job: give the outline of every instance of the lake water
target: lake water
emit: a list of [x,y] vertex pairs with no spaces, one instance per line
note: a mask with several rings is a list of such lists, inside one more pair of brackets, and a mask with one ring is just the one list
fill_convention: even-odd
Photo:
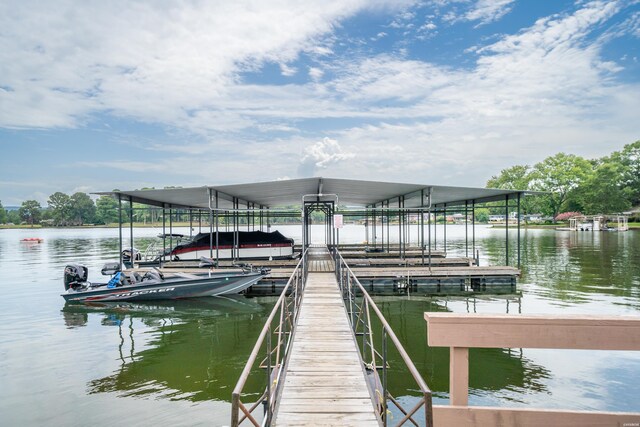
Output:
[[[62,275],[66,263],[80,261],[89,267],[91,280],[97,280],[103,262],[118,259],[118,229],[44,229],[40,230],[0,230],[0,276],[3,295],[0,306],[0,425],[99,426],[126,425],[224,425],[230,422],[230,395],[262,326],[276,299],[272,297],[207,298],[189,301],[99,307],[64,305]],[[513,295],[466,297],[395,296],[375,299],[434,393],[434,402],[448,404],[448,348],[427,348],[424,311],[445,311],[465,313],[526,313],[640,315],[640,232],[581,233],[546,230],[522,230],[523,275],[518,282],[518,293]],[[522,406],[591,410],[639,411],[640,352],[516,349],[471,349],[470,354],[470,405]],[[503,265],[505,230],[477,226],[475,240],[482,265]],[[415,388],[391,351],[391,392],[405,402],[415,399]],[[447,226],[448,250],[451,256],[465,255],[464,226]],[[364,226],[346,226],[340,233],[341,243],[360,243],[365,239]],[[134,246],[144,248],[159,229],[136,229]],[[301,226],[280,226],[282,233],[300,240]],[[264,378],[255,377],[246,389],[258,392]],[[24,237],[44,237],[42,244],[20,243]],[[311,238],[315,240],[323,239],[322,227],[315,227]],[[515,248],[516,234],[509,231],[510,249]],[[511,265],[517,261],[513,249],[509,255]],[[443,230],[437,229],[439,250]],[[411,233],[414,241],[419,233],[415,228]]]

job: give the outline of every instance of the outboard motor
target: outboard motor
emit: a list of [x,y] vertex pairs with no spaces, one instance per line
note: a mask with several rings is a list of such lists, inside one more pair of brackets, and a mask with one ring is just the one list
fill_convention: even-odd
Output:
[[86,266],[79,264],[69,264],[65,267],[64,274],[64,280],[65,292],[71,288],[75,289],[81,287],[85,286],[88,278],[88,269]]

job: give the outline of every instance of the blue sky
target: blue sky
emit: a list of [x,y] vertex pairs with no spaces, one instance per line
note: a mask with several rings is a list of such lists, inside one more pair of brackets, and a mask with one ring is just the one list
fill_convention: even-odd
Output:
[[0,200],[6,207],[33,198],[44,204],[53,192],[99,191],[148,187],[212,185],[316,176],[479,187],[502,169],[517,164],[532,164],[561,151],[595,159],[640,139],[640,2],[636,1],[388,0],[183,2],[157,1],[7,1],[0,2]]

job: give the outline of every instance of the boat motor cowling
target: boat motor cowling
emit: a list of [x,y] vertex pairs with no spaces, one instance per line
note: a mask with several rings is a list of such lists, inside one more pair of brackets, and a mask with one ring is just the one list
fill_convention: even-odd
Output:
[[81,264],[69,264],[65,267],[64,274],[64,281],[65,291],[70,288],[74,288],[84,286],[87,281],[88,277],[88,268]]

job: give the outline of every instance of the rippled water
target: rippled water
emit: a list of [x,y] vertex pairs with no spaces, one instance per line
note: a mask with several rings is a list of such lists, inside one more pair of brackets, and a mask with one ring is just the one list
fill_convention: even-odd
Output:
[[[130,425],[223,425],[229,422],[231,392],[275,298],[212,298],[165,303],[100,306],[65,305],[62,297],[62,272],[66,262],[81,261],[90,268],[90,279],[97,279],[103,262],[118,258],[118,231],[113,229],[67,230],[45,229],[41,230],[0,230],[0,274],[3,297],[0,303],[0,425],[104,426],[124,422]],[[640,314],[640,233],[576,233],[547,230],[527,230],[522,233],[523,276],[519,281],[518,294],[495,297],[457,298],[414,296],[375,298],[435,395],[435,402],[448,402],[448,349],[429,349],[426,345],[425,311],[496,313],[551,313]],[[636,390],[640,380],[640,354],[629,352],[542,350],[534,349],[471,349],[470,354],[470,403],[474,405],[535,406],[553,408],[640,411]],[[477,227],[475,237],[482,264],[505,264],[505,230]],[[393,362],[390,382],[392,392],[406,402],[415,399],[415,389],[398,363]],[[447,227],[450,254],[465,255],[464,227]],[[358,243],[364,240],[364,227],[348,226],[341,230],[340,241]],[[144,248],[159,230],[136,228],[134,246]],[[280,227],[283,233],[299,240],[302,231],[299,226]],[[247,390],[258,393],[264,379],[254,377]],[[515,263],[515,234],[510,232],[510,263]],[[44,237],[42,244],[20,243],[23,237]],[[323,239],[322,228],[313,233],[311,238]],[[443,230],[438,229],[439,249]]]

